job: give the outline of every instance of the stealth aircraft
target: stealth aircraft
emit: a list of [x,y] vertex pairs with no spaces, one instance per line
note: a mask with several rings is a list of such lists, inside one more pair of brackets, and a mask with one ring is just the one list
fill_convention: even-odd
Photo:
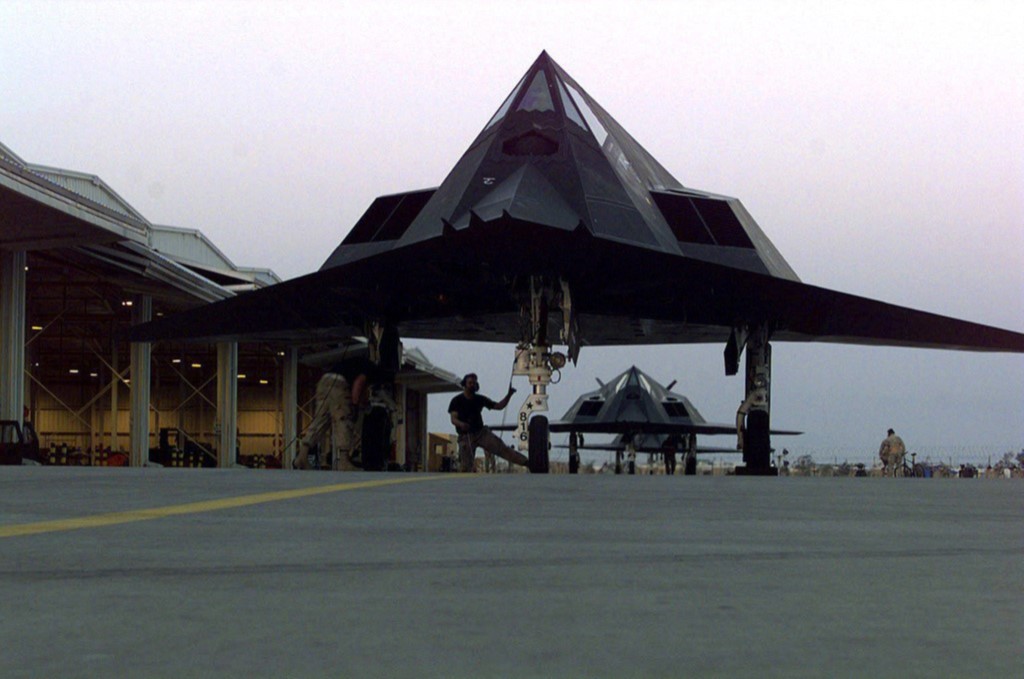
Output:
[[[1024,353],[1024,334],[901,307],[803,283],[738,199],[682,185],[545,52],[539,55],[439,186],[377,198],[317,272],[135,328],[133,341],[267,339],[301,344],[359,334],[392,348],[396,336],[516,343],[516,374],[528,377],[532,388],[520,411],[522,447],[530,451],[531,470],[547,470],[548,430],[544,413],[553,370],[576,358],[583,345],[717,343],[723,346],[726,374],[738,373],[741,355],[746,351],[746,430],[743,455],[748,473],[770,473],[771,341],[807,341]],[[552,350],[554,344],[565,345],[565,354]],[[388,362],[391,351],[377,355]]]

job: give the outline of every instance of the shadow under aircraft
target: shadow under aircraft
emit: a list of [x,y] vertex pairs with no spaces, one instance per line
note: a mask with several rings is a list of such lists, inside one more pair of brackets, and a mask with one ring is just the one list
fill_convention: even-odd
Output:
[[[577,450],[603,450],[616,452],[616,469],[620,469],[622,455],[629,452],[668,455],[683,454],[685,474],[695,474],[697,453],[738,453],[737,447],[697,447],[697,435],[737,435],[737,424],[708,423],[687,397],[671,391],[674,381],[666,387],[633,365],[606,384],[598,380],[599,389],[581,395],[560,419],[549,423],[549,431],[553,433],[569,433],[570,460]],[[586,445],[583,434],[617,434],[616,438],[609,443]],[[772,435],[800,435],[798,431],[771,430]],[[492,430],[509,430],[511,426],[491,426]]]
[[770,474],[771,344],[780,340],[1024,353],[1024,334],[893,305],[803,283],[738,199],[683,186],[546,53],[540,54],[438,187],[378,197],[317,272],[138,326],[132,332],[132,341],[183,339],[218,341],[267,339],[301,345],[355,335],[367,336],[381,365],[394,361],[395,337],[505,342],[516,343],[514,375],[527,376],[532,389],[519,411],[519,447],[529,451],[531,471],[547,472],[549,441],[545,410],[553,371],[576,359],[583,345],[717,343],[724,347],[725,374],[737,374],[745,353],[746,434],[743,445],[744,473]]

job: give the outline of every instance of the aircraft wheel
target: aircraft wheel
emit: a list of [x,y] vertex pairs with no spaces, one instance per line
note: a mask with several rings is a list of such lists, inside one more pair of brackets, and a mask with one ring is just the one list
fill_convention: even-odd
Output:
[[696,475],[697,460],[695,455],[686,455],[684,458],[684,475]]
[[747,417],[747,428],[744,438],[744,456],[748,474],[757,475],[772,475],[770,460],[771,451],[770,440],[769,418],[768,413],[762,410],[752,410]]
[[382,471],[386,470],[389,438],[389,427],[390,423],[388,411],[382,408],[371,408],[364,418],[362,432],[362,467],[364,471]]
[[547,474],[549,470],[549,439],[548,418],[544,416],[534,416],[530,421],[528,426],[529,434],[529,461],[528,466],[531,473]]

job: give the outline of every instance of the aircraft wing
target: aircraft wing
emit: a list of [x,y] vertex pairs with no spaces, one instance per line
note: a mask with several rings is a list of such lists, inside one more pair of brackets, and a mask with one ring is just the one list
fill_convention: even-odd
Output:
[[363,319],[373,318],[376,305],[368,291],[343,286],[321,271],[261,289],[195,308],[134,327],[131,334],[132,341],[149,341],[171,339],[195,341],[279,341],[287,343],[309,343],[365,335]]
[[[549,422],[549,431],[553,433],[568,433],[574,431],[579,433],[608,434],[684,434],[692,433],[707,435],[736,435],[736,425],[705,423],[701,424],[629,421],[625,422],[575,423],[561,421]],[[517,424],[507,424],[503,425],[487,425],[491,431],[504,432],[516,430]],[[772,429],[771,435],[802,435],[802,431]]]
[[[581,423],[553,422],[549,424],[549,430],[554,433],[572,432],[602,434],[673,434],[736,435],[736,425],[705,423],[676,423],[627,421],[625,422],[609,422]],[[771,430],[772,435],[799,435],[804,432],[785,430]]]
[[[578,301],[581,331],[589,344],[726,342],[735,319],[767,319],[773,324],[772,341],[796,341],[1024,353],[1024,334],[875,300],[786,279],[705,262],[647,252],[636,266],[649,274],[642,281],[634,279],[620,291],[604,289],[600,303],[584,298]],[[597,330],[587,312],[591,306],[600,306],[602,313],[595,316],[616,320]],[[665,290],[686,290],[675,305],[667,303]],[[625,274],[608,271],[611,280]],[[630,338],[620,334],[627,328],[633,332]]]
[[[727,424],[678,424],[670,422],[596,422],[584,424],[565,422],[550,422],[547,429],[553,433],[567,433],[573,431],[586,434],[736,434],[736,426]],[[493,431],[515,431],[516,424],[503,424],[491,425],[487,424],[487,428]],[[800,436],[804,431],[791,431],[779,429],[772,429],[771,434]]]
[[[807,341],[1024,353],[1024,334],[912,309],[784,279],[653,251],[634,250],[629,257],[604,243],[581,243],[588,238],[546,234],[543,248],[552,258],[565,252],[564,267],[547,260],[536,265],[554,271],[570,283],[582,342],[591,345],[613,345],[727,342],[738,319],[769,319],[774,325],[772,341]],[[393,320],[404,338],[519,342],[522,300],[508,282],[532,270],[529,256],[509,267],[507,253],[522,249],[523,240],[495,231],[485,243],[462,233],[392,250],[137,326],[131,332],[132,341],[183,339],[207,341],[246,340],[313,341],[364,334],[364,320]],[[549,334],[557,337],[562,315],[553,311],[549,317]]]
[[[576,448],[579,450],[595,450],[616,452],[626,450],[622,445],[607,444],[591,444],[581,445]],[[741,454],[742,452],[734,448],[722,447],[712,447],[698,446],[696,450],[697,454],[708,454],[731,453]],[[663,449],[657,447],[641,446],[634,449],[638,453],[664,453]],[[552,447],[563,449],[569,449],[568,445],[556,445]],[[676,451],[679,456],[684,455],[686,451]]]

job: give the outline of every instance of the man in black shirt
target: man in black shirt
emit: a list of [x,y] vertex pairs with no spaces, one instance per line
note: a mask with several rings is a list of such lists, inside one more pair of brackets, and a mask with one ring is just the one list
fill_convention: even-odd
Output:
[[479,447],[514,464],[526,466],[529,460],[525,455],[506,445],[484,425],[481,414],[483,408],[500,410],[506,407],[515,389],[511,388],[502,400],[497,403],[485,396],[478,394],[479,386],[476,373],[469,373],[460,381],[464,391],[452,399],[449,406],[451,420],[459,434],[459,466],[461,472],[473,472],[474,466],[475,450]]

